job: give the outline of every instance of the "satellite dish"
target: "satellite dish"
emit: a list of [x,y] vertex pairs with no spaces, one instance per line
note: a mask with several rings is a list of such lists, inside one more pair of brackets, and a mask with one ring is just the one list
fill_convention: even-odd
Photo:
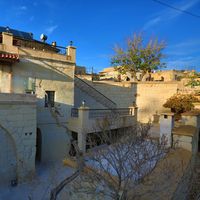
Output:
[[11,29],[7,26],[6,28],[6,32],[9,32],[10,30]]
[[41,34],[40,37],[41,41],[44,42],[46,41],[48,37],[44,34]]

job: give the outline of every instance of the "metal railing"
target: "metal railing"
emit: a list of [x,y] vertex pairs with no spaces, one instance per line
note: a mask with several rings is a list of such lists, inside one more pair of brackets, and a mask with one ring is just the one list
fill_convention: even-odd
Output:
[[114,102],[103,94],[89,84],[85,81],[84,81],[76,76],[75,75],[75,80],[74,78],[75,85],[83,91],[87,93],[89,96],[93,97],[97,101],[106,107],[110,109],[113,109],[117,107],[115,106],[117,106],[115,102]]
[[107,116],[109,116],[115,114],[113,115],[124,116],[129,116],[133,114],[132,111],[132,109],[130,108],[118,108],[114,109],[89,109],[89,118],[103,118]]
[[[118,108],[114,109],[88,109],[89,113],[89,118],[94,119],[99,118],[103,118],[107,116],[113,115],[114,113],[114,115],[123,116],[133,116],[134,114],[134,112],[132,108]],[[72,108],[71,111],[71,117],[76,118],[80,117],[79,116],[79,112],[78,108]]]
[[43,51],[57,53],[62,55],[66,55],[67,54],[67,50],[66,47],[58,46],[56,46],[46,43],[35,40],[30,40],[14,38],[13,41],[13,45],[16,46],[20,47],[29,48],[31,49]]
[[79,114],[78,116],[78,108],[72,108],[71,111],[71,117],[78,118]]

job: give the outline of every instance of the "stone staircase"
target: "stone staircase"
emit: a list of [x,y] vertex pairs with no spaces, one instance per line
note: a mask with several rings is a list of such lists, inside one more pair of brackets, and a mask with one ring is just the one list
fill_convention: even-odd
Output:
[[85,81],[84,81],[76,76],[75,76],[74,80],[75,84],[75,86],[82,90],[82,91],[86,93],[93,98],[98,102],[105,106],[106,108],[111,109],[115,109],[117,106],[115,102],[114,102],[110,99],[97,90]]

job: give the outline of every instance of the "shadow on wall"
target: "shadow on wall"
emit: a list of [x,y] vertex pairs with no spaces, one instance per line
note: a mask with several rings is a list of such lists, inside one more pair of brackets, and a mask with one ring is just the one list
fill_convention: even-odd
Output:
[[[66,64],[64,65],[60,63],[52,61],[50,62],[39,60],[35,61],[26,60],[22,60],[22,61],[16,64],[13,68],[13,75],[16,76],[29,77],[46,80],[50,80],[66,82],[73,82],[73,66],[70,66],[70,67]],[[71,76],[70,76],[66,74],[70,72]],[[62,70],[57,69],[60,67]]]
[[11,184],[11,180],[16,180],[17,178],[17,150],[15,142],[16,142],[14,137],[4,130],[4,129],[1,124],[0,131],[0,178],[0,185],[9,185]]
[[[116,103],[118,108],[126,108],[135,104],[136,100],[135,94],[137,93],[137,84],[131,83],[125,83],[107,82],[95,82],[84,80],[86,82],[97,90],[111,100]],[[74,100],[75,107],[80,107],[81,104],[84,99],[86,103],[85,103],[87,107],[94,108],[105,108],[105,106],[104,106],[95,100],[95,97],[92,97],[88,94],[80,90],[79,88],[75,87],[75,91]]]
[[71,135],[71,131],[68,129],[67,124],[67,120],[70,118],[72,105],[70,105],[62,103],[55,101],[54,103],[54,107],[47,107],[45,103],[45,98],[38,98],[37,105],[37,128],[40,129],[41,135],[41,161],[44,162],[54,161],[58,160],[62,160],[67,156],[69,155],[70,147]]

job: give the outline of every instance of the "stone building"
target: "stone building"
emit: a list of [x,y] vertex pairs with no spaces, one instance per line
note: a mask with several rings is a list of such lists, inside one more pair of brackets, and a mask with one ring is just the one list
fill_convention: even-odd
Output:
[[[127,128],[133,125],[136,120],[135,108],[129,103],[123,109],[113,101],[95,88],[86,80],[84,81],[75,75],[76,57],[76,48],[71,45],[66,48],[59,48],[54,41],[51,45],[44,41],[42,42],[34,39],[33,34],[19,31],[8,28],[0,27],[0,126],[0,176],[3,177],[2,182],[9,184],[15,184],[29,178],[35,173],[35,162],[45,162],[61,160],[69,154],[72,139],[77,140],[79,147],[82,151],[86,150],[87,133],[93,134],[96,121],[101,121],[103,116],[107,116],[113,109],[119,116],[119,123],[110,128],[115,131],[123,127]],[[86,99],[86,106],[82,105]]]
[[[86,151],[86,146],[87,134],[94,134],[94,127],[99,131],[95,125],[97,121],[100,122],[113,111],[118,117],[118,121],[116,121],[110,129],[114,131],[134,125],[136,121],[147,122],[155,115],[159,115],[166,110],[162,106],[166,100],[178,91],[179,84],[176,80],[167,82],[163,81],[134,82],[130,81],[119,82],[111,81],[95,81],[75,75],[76,57],[76,48],[70,45],[66,48],[57,47],[55,42],[51,45],[45,42],[38,41],[33,38],[33,34],[2,27],[0,27],[0,175],[2,178],[0,184],[4,182],[14,184],[29,178],[35,173],[35,162],[45,162],[61,160],[68,155],[71,145],[71,140],[77,140],[79,147],[82,151]],[[113,68],[105,71],[107,75],[112,74]]]
[[70,45],[66,48],[60,49],[55,46],[35,40],[32,34],[2,27],[0,27],[0,108],[1,112],[0,117],[0,167],[0,176],[8,174],[4,179],[8,182],[12,180],[22,180],[26,178],[28,174],[34,173],[35,167],[35,161],[41,161],[46,162],[61,159],[69,152],[71,132],[66,128],[67,120],[71,115],[71,109],[74,104],[74,73],[76,58],[76,48]]
[[[187,76],[185,75],[189,73],[188,71],[180,70],[162,70],[158,71],[154,71],[150,74],[148,73],[143,76],[142,80],[143,82],[148,81],[162,81],[166,82],[175,81],[180,81],[181,78]],[[116,71],[114,67],[107,67],[109,68],[104,68],[104,70],[100,72],[99,71],[100,79],[100,80],[104,80],[129,81],[138,81],[134,79],[128,71],[126,74],[122,75],[117,71]],[[137,72],[136,75],[138,79],[141,79],[141,72]]]

